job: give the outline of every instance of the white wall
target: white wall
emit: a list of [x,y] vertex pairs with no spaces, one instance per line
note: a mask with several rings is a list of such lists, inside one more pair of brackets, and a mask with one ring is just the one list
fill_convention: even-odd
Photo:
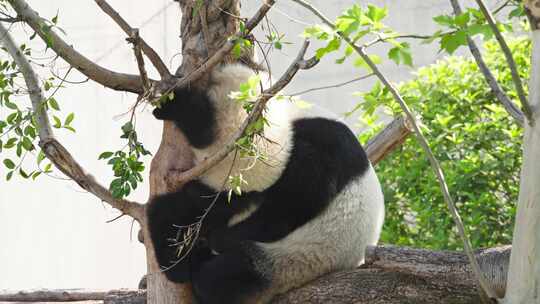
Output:
[[[74,182],[42,176],[35,183],[16,178],[7,184],[4,179],[6,169],[0,165],[0,289],[57,288],[97,288],[136,287],[138,281],[145,271],[143,246],[136,241],[137,227],[131,228],[131,221],[124,217],[110,224],[104,223],[119,214],[91,195],[83,192]],[[69,85],[56,96],[65,112],[76,112],[75,126],[77,133],[57,132],[57,136],[70,150],[79,162],[100,180],[107,184],[111,180],[110,168],[102,161],[96,161],[100,152],[117,149],[124,144],[119,139],[120,127],[128,118],[125,113],[135,100],[134,95],[115,92],[90,82],[79,85]],[[51,18],[59,11],[60,26],[69,34],[66,38],[81,52],[92,59],[99,59],[99,63],[116,71],[136,73],[136,65],[131,50],[124,41],[125,36],[91,1],[50,0],[46,1],[32,0],[28,2],[45,17]],[[141,27],[141,34],[174,69],[181,59],[175,55],[179,48],[178,9],[168,0],[137,2],[115,0],[108,1],[135,27]],[[435,30],[431,17],[449,8],[446,0],[398,1],[371,1],[390,7],[389,25],[403,33],[431,33]],[[289,87],[289,92],[341,82],[357,77],[365,72],[343,66],[334,65],[332,60],[326,60],[309,73],[302,71]],[[271,19],[279,30],[287,34],[287,41],[298,43],[304,26],[318,21],[288,1],[278,1],[277,7],[271,13]],[[347,111],[358,101],[358,97],[351,97],[352,92],[369,88],[372,82],[368,81],[337,89],[333,89],[305,95],[304,99],[326,106],[339,113]],[[138,115],[138,128],[141,139],[149,150],[156,151],[161,133],[160,124],[153,120],[148,109]],[[274,71],[276,75],[283,71],[296,54],[297,44],[271,56]],[[351,5],[354,1],[318,0],[312,2],[333,18],[344,8]],[[436,46],[415,47],[415,64],[422,65],[430,63],[438,58]],[[384,63],[383,68],[392,80],[399,81],[408,78],[410,69]],[[142,202],[146,201],[148,184],[144,183],[130,198]],[[31,30],[15,25],[13,32],[20,42]],[[245,15],[257,8],[261,1],[245,1]],[[42,58],[43,44],[33,42],[35,55]],[[59,63],[53,68],[58,73],[66,73],[66,63]],[[85,78],[74,71],[68,78],[75,81]],[[0,109],[0,118],[6,111]]]

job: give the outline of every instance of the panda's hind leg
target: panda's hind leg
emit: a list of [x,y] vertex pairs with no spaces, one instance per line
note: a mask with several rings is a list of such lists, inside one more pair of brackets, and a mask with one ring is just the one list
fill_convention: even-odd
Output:
[[193,288],[199,304],[232,304],[259,303],[261,299],[270,286],[271,273],[269,260],[265,255],[263,251],[256,243],[249,241],[242,241],[235,248],[216,256],[209,261],[201,265],[199,269],[193,273],[192,280]]

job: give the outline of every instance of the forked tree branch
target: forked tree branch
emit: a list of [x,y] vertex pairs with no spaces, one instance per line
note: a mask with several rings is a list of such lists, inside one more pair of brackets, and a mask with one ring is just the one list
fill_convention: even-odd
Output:
[[[146,43],[145,40],[139,37],[140,45],[141,49],[151,62],[156,69],[160,75],[162,79],[166,79],[172,77],[172,76],[165,64],[153,48]],[[124,32],[128,37],[131,37],[134,30],[122,17],[119,13],[112,8],[105,0],[95,0],[96,4],[116,23]]]
[[57,54],[68,63],[74,67],[87,77],[101,84],[106,87],[116,90],[126,91],[136,93],[143,93],[141,77],[137,75],[127,74],[115,72],[98,65],[87,58],[65,42],[45,21],[44,19],[39,16],[37,12],[32,9],[25,0],[10,0],[9,3],[16,12],[19,17],[26,23],[45,41],[50,41],[49,46]]
[[481,11],[491,28],[501,48],[505,57],[510,70],[516,91],[521,103],[523,112],[527,119],[529,124],[534,124],[534,120],[531,108],[525,92],[521,78],[518,71],[516,63],[514,59],[511,51],[504,37],[501,32],[497,26],[495,18],[482,0],[475,0]]
[[[523,126],[524,120],[523,113],[519,108],[508,96],[501,87],[493,74],[490,69],[485,62],[483,58],[480,50],[472,38],[468,35],[467,40],[468,46],[472,55],[474,58],[481,72],[484,76],[494,95],[501,103],[506,110],[515,120],[520,126]],[[450,0],[455,15],[461,15],[463,12],[459,0]]]
[[38,125],[38,129],[40,141],[39,145],[49,160],[61,171],[83,188],[122,212],[140,221],[143,216],[143,209],[141,204],[125,200],[115,199],[109,191],[99,183],[78,164],[65,147],[60,144],[54,137],[46,112],[44,95],[39,84],[38,78],[35,72],[25,56],[16,45],[11,36],[4,26],[0,22],[0,35],[2,44],[14,60],[23,76],[28,89],[33,109]]
[[[169,92],[175,89],[173,88],[180,88],[186,86],[202,77],[204,75],[215,66],[221,62],[225,56],[229,54],[235,45],[234,39],[229,39],[208,59],[204,62],[196,69],[178,80],[175,85],[168,90]],[[250,33],[257,26],[274,4],[276,0],[263,0],[263,3],[256,13],[245,23],[245,27],[243,32],[239,32],[234,35],[236,37],[244,37]]]
[[[213,155],[189,170],[184,172],[173,171],[167,176],[168,184],[181,185],[200,176],[226,157],[235,147],[237,142],[243,135],[248,126],[259,118],[263,111],[268,101],[286,86],[300,69],[305,69],[313,67],[312,59],[305,60],[304,57],[310,42],[306,40],[295,59],[276,83],[261,93],[249,115],[223,148]],[[311,64],[306,64],[308,62]]]
[[353,48],[356,53],[362,58],[396,100],[410,122],[417,138],[427,157],[430,162],[433,171],[439,183],[440,188],[456,226],[460,237],[464,246],[464,250],[470,261],[474,273],[483,291],[487,294],[489,298],[496,298],[496,295],[489,285],[486,279],[482,273],[473,252],[470,241],[465,231],[464,225],[450,193],[440,164],[434,155],[424,135],[417,122],[414,114],[392,83],[384,76],[377,66],[365,51],[364,47],[357,46],[349,37],[338,31],[334,23],[329,19],[320,11],[305,0],[291,0],[309,10],[321,20],[327,26],[336,31],[340,38]]

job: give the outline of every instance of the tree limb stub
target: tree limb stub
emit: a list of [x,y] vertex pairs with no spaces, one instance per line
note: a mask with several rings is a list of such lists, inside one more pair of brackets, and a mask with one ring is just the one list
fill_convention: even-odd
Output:
[[399,116],[391,122],[382,130],[368,141],[365,147],[366,152],[371,163],[375,165],[395,149],[401,145],[412,131],[410,124],[406,118]]
[[[347,304],[351,303],[362,304],[400,304],[404,303],[425,304],[477,304],[480,300],[475,279],[470,269],[467,256],[460,252],[429,250],[390,246],[368,247],[366,254],[366,264],[359,268],[329,274],[274,299],[273,304],[309,303],[314,304]],[[90,291],[72,290],[42,290],[38,292],[12,292],[6,291],[0,292],[0,301],[16,301],[23,302],[67,299],[77,297],[78,300],[87,300],[98,299],[110,304],[146,303],[144,291],[126,290],[99,293]],[[488,278],[497,278],[491,282],[498,294],[504,295],[505,277],[511,246],[501,247],[479,250],[475,253],[483,270]],[[86,294],[87,298],[82,297]]]
[[96,64],[81,54],[63,40],[38,14],[38,13],[31,8],[25,0],[12,0],[8,2],[16,12],[19,18],[21,18],[45,41],[49,41],[49,47],[55,51],[59,56],[86,76],[100,84],[111,89],[136,93],[143,93],[142,81],[138,75],[120,73],[109,70]]
[[36,116],[38,124],[38,132],[40,140],[39,145],[47,157],[62,172],[72,179],[84,189],[90,192],[120,211],[133,217],[139,221],[142,217],[142,205],[125,200],[120,200],[113,198],[112,194],[95,180],[93,176],[89,175],[71,155],[54,137],[43,102],[45,101],[37,76],[27,59],[20,51],[9,33],[1,23],[0,30],[1,42],[14,60],[22,73],[29,92],[33,110]]

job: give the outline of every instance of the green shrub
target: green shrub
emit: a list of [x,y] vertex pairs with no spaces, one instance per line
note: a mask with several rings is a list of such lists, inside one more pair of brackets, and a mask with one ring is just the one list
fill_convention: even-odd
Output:
[[[413,80],[400,85],[400,92],[412,108],[421,116],[425,132],[436,157],[440,160],[450,189],[475,248],[511,243],[519,183],[519,176],[521,161],[521,142],[522,130],[506,112],[492,93],[473,59],[454,56],[425,68],[420,69]],[[462,246],[435,177],[424,153],[412,134],[401,147],[379,163],[376,169],[384,189],[387,214],[381,242],[439,249],[458,249]],[[485,58],[504,89],[514,101],[518,103],[509,71],[503,56],[495,43],[488,43],[485,47]],[[518,39],[510,42],[523,78],[528,79],[530,42],[526,39]],[[395,113],[399,111],[386,90],[375,89],[363,97],[381,99]]]

